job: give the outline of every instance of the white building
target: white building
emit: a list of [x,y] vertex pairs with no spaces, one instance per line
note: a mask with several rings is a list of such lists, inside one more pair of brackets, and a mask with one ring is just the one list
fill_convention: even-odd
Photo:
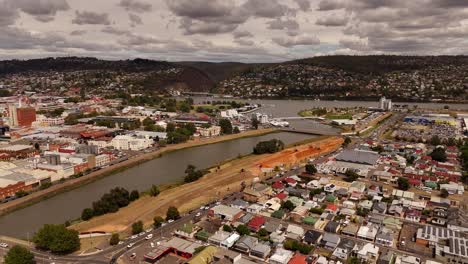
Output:
[[132,150],[137,151],[145,149],[151,147],[154,142],[154,141],[150,139],[140,138],[136,138],[126,135],[119,135],[112,139],[112,140],[110,145],[116,149],[121,150]]
[[111,159],[110,155],[106,154],[100,154],[95,157],[96,167],[101,167],[109,163],[110,163]]
[[392,103],[391,99],[387,99],[384,97],[382,97],[379,102],[379,105],[380,109],[387,111],[391,111],[392,109]]
[[65,123],[65,119],[62,117],[47,117],[44,115],[37,115],[36,122],[35,120],[32,124],[33,127],[52,126],[57,126],[62,125]]
[[198,131],[200,135],[200,136],[204,137],[208,137],[219,136],[221,132],[221,127],[219,126],[212,126],[208,128],[199,128]]

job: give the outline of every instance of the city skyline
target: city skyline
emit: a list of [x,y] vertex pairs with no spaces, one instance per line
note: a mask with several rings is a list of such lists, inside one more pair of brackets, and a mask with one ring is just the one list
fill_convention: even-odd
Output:
[[421,0],[413,1],[392,0],[388,1],[360,0],[356,1],[344,0],[322,1],[294,0],[283,1],[273,0],[216,1],[200,0],[193,1],[181,0],[164,1],[124,0],[103,1],[51,0],[36,1],[24,0],[1,0],[0,5],[0,59],[23,59],[53,56],[90,56],[109,59],[129,59],[138,57],[161,60],[178,61],[210,61],[273,62],[324,55],[342,54],[351,55],[382,54],[411,55],[463,55],[468,51],[468,3],[464,1]]

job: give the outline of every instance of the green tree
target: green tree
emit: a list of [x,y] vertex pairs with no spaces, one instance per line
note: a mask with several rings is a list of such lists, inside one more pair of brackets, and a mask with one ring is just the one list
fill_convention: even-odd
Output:
[[31,264],[35,263],[34,259],[34,255],[26,248],[21,246],[15,245],[8,252],[4,258],[4,263],[7,264]]
[[84,221],[86,221],[90,219],[94,216],[94,212],[92,208],[87,208],[83,209],[81,216],[81,219]]
[[142,123],[143,125],[143,126],[147,127],[148,126],[156,124],[154,123],[156,122],[149,117],[148,117],[144,119]]
[[141,233],[143,230],[143,223],[142,221],[138,221],[132,224],[132,233],[133,235]]
[[224,134],[231,134],[233,133],[233,129],[231,121],[227,119],[222,119],[219,121],[219,125],[221,128],[221,133]]
[[166,220],[176,220],[180,218],[180,214],[177,208],[172,206],[168,208],[166,215]]
[[242,225],[237,226],[236,229],[236,230],[241,236],[246,235],[250,235],[250,231],[246,225],[240,224]]
[[258,129],[259,123],[260,123],[258,119],[255,117],[254,116],[251,120],[251,125],[254,129]]
[[135,201],[135,200],[139,199],[139,192],[137,190],[133,190],[130,194],[129,196],[129,200],[131,201]]
[[410,185],[408,179],[403,177],[399,177],[397,181],[398,188],[405,191],[409,189],[410,187]]
[[445,162],[447,159],[447,157],[445,149],[441,147],[438,147],[433,150],[430,155],[432,159],[441,162]]
[[226,223],[223,227],[223,231],[228,232],[232,232],[233,230],[231,226],[230,225],[226,225]]
[[349,137],[345,137],[343,144],[344,147],[348,146],[351,142],[351,138]]
[[235,134],[239,134],[240,132],[238,125],[237,127],[236,125],[233,129],[233,133]]
[[160,194],[160,190],[158,186],[156,185],[152,185],[149,192],[151,196],[153,196],[154,197],[159,195]]
[[276,139],[272,139],[267,141],[262,141],[256,144],[256,145],[253,150],[254,154],[258,154],[273,153],[277,152],[283,149],[284,147],[284,143],[280,140]]
[[28,195],[29,193],[23,190],[19,190],[21,191],[17,191],[15,194],[16,197],[20,198]]
[[113,233],[111,237],[109,242],[112,246],[116,245],[120,242],[120,238],[118,233]]
[[439,136],[435,135],[430,139],[430,144],[434,146],[440,145],[441,144],[441,140],[440,140]]
[[288,200],[286,201],[282,204],[281,208],[283,208],[289,211],[290,211],[294,210],[295,206],[291,201]]
[[445,189],[441,189],[440,192],[440,197],[445,198],[447,198],[449,196],[449,192]]
[[361,263],[359,259],[356,257],[350,257],[348,260],[348,264],[359,264]]
[[346,176],[345,181],[350,182],[356,181],[359,177],[359,175],[355,172],[352,170],[348,169],[345,173]]
[[261,237],[265,237],[269,235],[268,231],[264,228],[262,228],[258,231],[258,235]]
[[64,225],[60,225],[46,224],[34,235],[33,240],[37,247],[44,250],[49,250],[54,253],[64,254],[66,253],[70,253],[79,249],[80,245],[80,239],[79,241],[78,231],[72,230],[67,229]]
[[173,123],[168,123],[166,127],[166,132],[174,132],[176,128],[176,125]]
[[164,224],[164,219],[160,216],[155,216],[153,220],[154,221],[153,226],[156,228],[160,227],[162,224],[163,222]]
[[312,175],[318,172],[317,171],[317,170],[314,164],[308,164],[305,166],[305,170],[308,174],[312,174]]

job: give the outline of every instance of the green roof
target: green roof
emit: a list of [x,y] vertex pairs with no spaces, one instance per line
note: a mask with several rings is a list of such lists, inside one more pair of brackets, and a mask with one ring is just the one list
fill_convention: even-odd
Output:
[[197,232],[195,236],[197,238],[201,240],[205,241],[212,235],[204,230],[200,230],[202,231]]
[[306,217],[302,219],[303,223],[310,225],[314,225],[317,221],[317,219],[313,217]]
[[327,195],[326,198],[326,200],[329,202],[334,202],[336,199],[336,197],[330,194],[331,195]]
[[430,181],[426,181],[425,184],[426,187],[431,187],[429,188],[436,189],[437,187],[437,183],[435,182]]

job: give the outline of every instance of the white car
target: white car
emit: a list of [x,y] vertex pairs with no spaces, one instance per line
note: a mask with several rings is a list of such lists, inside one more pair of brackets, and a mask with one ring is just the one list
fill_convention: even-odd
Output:
[[148,234],[145,238],[146,240],[150,240],[153,236],[153,234]]
[[153,231],[153,228],[150,228],[144,231],[147,233],[149,233]]
[[6,243],[0,243],[0,247],[5,248],[9,247],[8,246],[8,244]]
[[146,234],[145,232],[141,232],[138,234],[138,236],[142,236]]
[[152,241],[150,244],[151,248],[154,248],[154,243]]
[[135,243],[131,243],[127,245],[127,248],[129,248],[133,247]]
[[201,213],[199,212],[194,216],[198,217],[201,216]]
[[124,241],[120,241],[119,240],[118,245],[120,245],[124,244]]
[[175,221],[173,219],[169,219],[168,222],[169,223],[173,223]]
[[134,239],[138,237],[138,235],[133,235],[130,237],[130,239]]

